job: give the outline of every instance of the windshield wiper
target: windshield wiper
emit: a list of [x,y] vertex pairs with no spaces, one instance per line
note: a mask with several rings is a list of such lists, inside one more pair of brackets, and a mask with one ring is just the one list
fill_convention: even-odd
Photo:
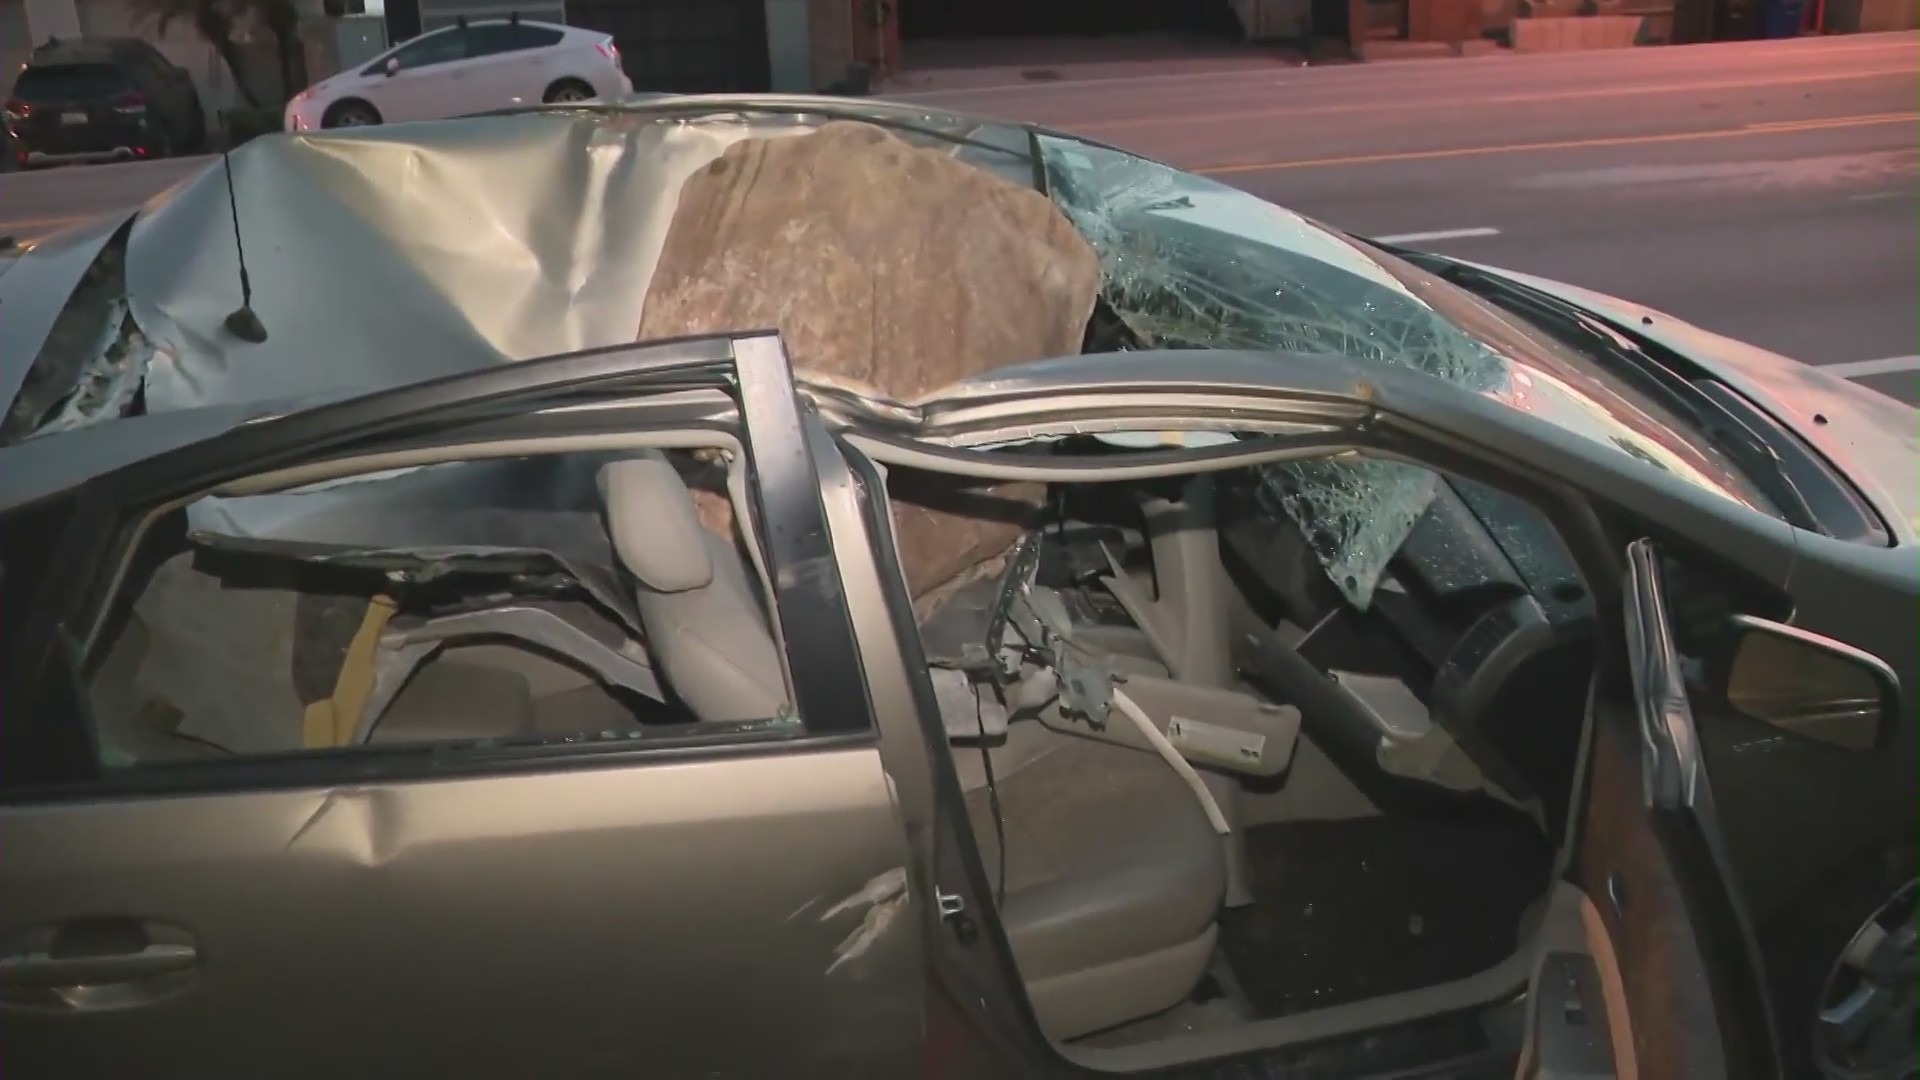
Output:
[[1639,344],[1572,304],[1535,289],[1438,257],[1395,251],[1404,258],[1504,308],[1633,382],[1638,388],[1660,399],[1665,406],[1688,421],[1708,443],[1734,463],[1794,526],[1816,532],[1825,531],[1777,451],[1719,397],[1646,352]]

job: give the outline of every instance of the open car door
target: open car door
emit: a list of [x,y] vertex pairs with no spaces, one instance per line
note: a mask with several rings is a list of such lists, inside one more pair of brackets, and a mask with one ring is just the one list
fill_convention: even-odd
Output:
[[[1814,1015],[1782,1015],[1779,980],[1802,973],[1780,971],[1778,954],[1763,953],[1745,883],[1753,879],[1728,842],[1726,810],[1715,794],[1715,737],[1700,723],[1711,713],[1720,723],[1768,724],[1871,744],[1898,693],[1892,671],[1869,655],[1793,628],[1740,614],[1713,614],[1719,646],[1682,648],[1681,641],[1699,620],[1682,617],[1657,544],[1642,538],[1627,548],[1624,648],[1603,656],[1595,681],[1582,828],[1573,870],[1593,904],[1587,933],[1602,961],[1594,979],[1615,1030],[1608,1052],[1620,1075],[1755,1078],[1805,1075],[1814,1054],[1871,1055],[1875,1040],[1909,1035],[1912,970],[1912,920],[1894,909],[1861,930],[1832,975],[1842,981]],[[1563,1003],[1574,982],[1542,977],[1537,984],[1535,1046],[1570,1045],[1580,1011]],[[1777,730],[1768,739],[1731,742],[1718,748],[1728,753],[1779,742]],[[1532,1076],[1562,1075],[1550,1060],[1536,1060]]]
[[1602,642],[1592,688],[1586,766],[1575,800],[1579,831],[1569,871],[1586,896],[1584,947],[1543,955],[1535,974],[1524,1080],[1554,1076],[1753,1078],[1775,1075],[1774,1054],[1745,916],[1725,870],[1710,788],[1705,781],[1661,584],[1648,541],[1641,540],[1628,549],[1622,641]]

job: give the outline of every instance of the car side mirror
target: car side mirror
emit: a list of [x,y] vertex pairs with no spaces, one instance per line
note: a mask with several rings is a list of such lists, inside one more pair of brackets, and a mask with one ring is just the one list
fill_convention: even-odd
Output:
[[384,64],[384,71],[386,76],[391,77],[395,75],[401,70],[401,65],[397,57],[389,57]]
[[1897,711],[1899,695],[1898,677],[1879,659],[1839,642],[1786,625],[1747,616],[1736,616],[1734,639],[1725,687],[1726,702],[1738,713],[1803,737],[1850,750],[1872,750],[1878,743],[1885,719]]

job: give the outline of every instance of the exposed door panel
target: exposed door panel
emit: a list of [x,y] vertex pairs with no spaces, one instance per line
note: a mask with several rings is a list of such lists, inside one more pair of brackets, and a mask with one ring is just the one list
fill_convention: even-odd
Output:
[[[7,897],[0,950],[45,929],[108,960],[167,940],[111,946],[88,938],[88,922],[111,918],[183,930],[197,957],[179,969],[119,973],[88,985],[4,986],[0,998],[10,1077],[396,1076],[688,1078],[789,1075],[794,1047],[807,1048],[819,1075],[896,1075],[917,1050],[918,995],[874,990],[912,987],[919,952],[905,934],[853,951],[871,904],[835,905],[902,868],[905,857],[876,750],[862,748],[668,763],[637,762],[518,776],[8,808],[0,812],[0,890]],[[711,1037],[743,1019],[753,1024],[753,1039]]]
[[[0,778],[0,1028],[9,1077],[646,1077],[911,1075],[920,1059],[921,892],[908,886],[911,857],[885,770],[785,356],[773,338],[689,341],[601,350],[454,377],[268,421],[89,482],[79,519],[31,507],[8,523],[89,541],[42,545],[16,533],[3,552],[10,649],[0,660],[11,706]],[[791,644],[789,707],[770,721],[685,723],[654,733],[361,744],[145,764],[137,751],[103,754],[75,673],[88,670],[77,639],[109,596],[132,538],[125,526],[153,504],[268,469],[309,462],[350,440],[364,447],[397,427],[417,433],[471,409],[519,420],[570,389],[645,398],[660,382],[669,394],[693,383],[734,387],[738,440],[774,586],[770,612]]]

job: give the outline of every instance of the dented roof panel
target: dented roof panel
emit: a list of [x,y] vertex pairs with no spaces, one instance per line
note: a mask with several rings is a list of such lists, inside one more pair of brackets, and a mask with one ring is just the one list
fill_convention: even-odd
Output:
[[107,215],[56,233],[11,261],[12,270],[0,277],[0,399],[11,407],[28,383],[30,370],[35,370],[35,379],[58,381],[62,373],[40,362],[43,349],[79,288],[134,212],[130,210]]

